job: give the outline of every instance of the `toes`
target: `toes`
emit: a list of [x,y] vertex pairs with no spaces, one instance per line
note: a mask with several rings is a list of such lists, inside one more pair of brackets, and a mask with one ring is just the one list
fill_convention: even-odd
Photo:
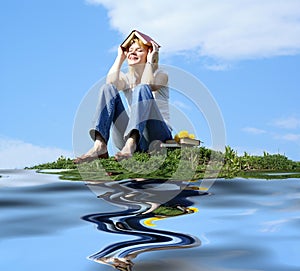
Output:
[[130,153],[124,153],[118,152],[115,156],[115,160],[119,162],[120,161],[125,160],[123,159],[128,159],[132,157],[132,154]]

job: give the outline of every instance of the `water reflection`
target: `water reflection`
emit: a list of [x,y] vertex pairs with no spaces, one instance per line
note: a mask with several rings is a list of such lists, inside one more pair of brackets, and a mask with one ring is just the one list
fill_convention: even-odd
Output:
[[131,238],[130,240],[111,244],[88,258],[100,263],[107,264],[112,266],[119,270],[131,270],[133,265],[132,259],[141,253],[150,251],[170,249],[188,248],[200,246],[201,242],[197,237],[187,234],[166,230],[162,230],[154,227],[157,220],[166,219],[170,217],[187,215],[192,214],[198,210],[193,207],[193,202],[190,197],[202,195],[208,195],[208,193],[200,191],[189,185],[184,181],[167,182],[155,179],[141,180],[124,180],[116,182],[110,182],[92,183],[88,184],[91,190],[96,194],[98,198],[105,201],[114,206],[120,207],[116,211],[101,213],[90,214],[83,217],[84,220],[97,224],[97,230],[104,231],[110,233],[126,235]]

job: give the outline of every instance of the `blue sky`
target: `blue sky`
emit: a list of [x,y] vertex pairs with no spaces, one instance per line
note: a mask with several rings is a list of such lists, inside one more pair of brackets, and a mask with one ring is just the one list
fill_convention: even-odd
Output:
[[[223,118],[226,131],[226,143],[241,153],[261,154],[265,151],[284,154],[294,160],[300,160],[300,112],[299,108],[300,64],[300,1],[296,0],[281,1],[277,0],[251,1],[206,1],[168,1],[72,0],[21,1],[11,0],[1,2],[0,7],[1,43],[0,79],[1,93],[0,168],[18,168],[55,160],[61,155],[73,157],[72,132],[76,113],[82,100],[92,86],[104,77],[116,55],[116,47],[132,29],[138,29],[153,36],[161,45],[161,63],[177,67],[194,76],[205,85],[218,105]],[[196,134],[208,148],[211,142],[208,126],[177,94],[173,92],[171,102],[186,113],[192,123],[197,127]]]

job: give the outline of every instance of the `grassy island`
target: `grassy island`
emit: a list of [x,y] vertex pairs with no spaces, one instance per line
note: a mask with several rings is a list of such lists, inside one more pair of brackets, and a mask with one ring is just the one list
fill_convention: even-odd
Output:
[[61,179],[72,180],[118,180],[132,178],[180,179],[184,179],[221,178],[232,178],[236,177],[269,179],[282,178],[300,178],[300,162],[296,162],[289,159],[284,155],[280,154],[270,154],[265,152],[260,156],[253,156],[245,152],[241,157],[231,147],[227,146],[224,152],[214,151],[204,147],[169,149],[150,155],[146,153],[135,153],[132,158],[118,162],[112,157],[105,159],[99,159],[89,163],[84,163],[80,165],[75,165],[71,159],[62,156],[56,161],[35,166],[27,169],[35,169],[39,171],[47,169],[69,169],[59,173]]

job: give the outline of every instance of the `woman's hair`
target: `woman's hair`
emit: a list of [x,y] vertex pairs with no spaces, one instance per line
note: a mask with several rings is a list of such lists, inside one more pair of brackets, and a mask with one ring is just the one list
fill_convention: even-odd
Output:
[[[140,46],[147,50],[148,53],[148,50],[152,48],[153,50],[152,46],[149,46],[145,44],[138,38],[134,38],[134,40],[133,38],[126,49],[128,51],[130,46],[135,43],[136,43]],[[156,52],[153,60],[153,69],[155,72],[158,68],[159,55],[158,52]]]
[[126,49],[128,50],[131,45],[135,43],[136,43],[140,46],[146,49],[147,50],[151,48],[151,47],[143,43],[142,40],[141,40],[138,38],[133,38],[130,42],[128,47]]

